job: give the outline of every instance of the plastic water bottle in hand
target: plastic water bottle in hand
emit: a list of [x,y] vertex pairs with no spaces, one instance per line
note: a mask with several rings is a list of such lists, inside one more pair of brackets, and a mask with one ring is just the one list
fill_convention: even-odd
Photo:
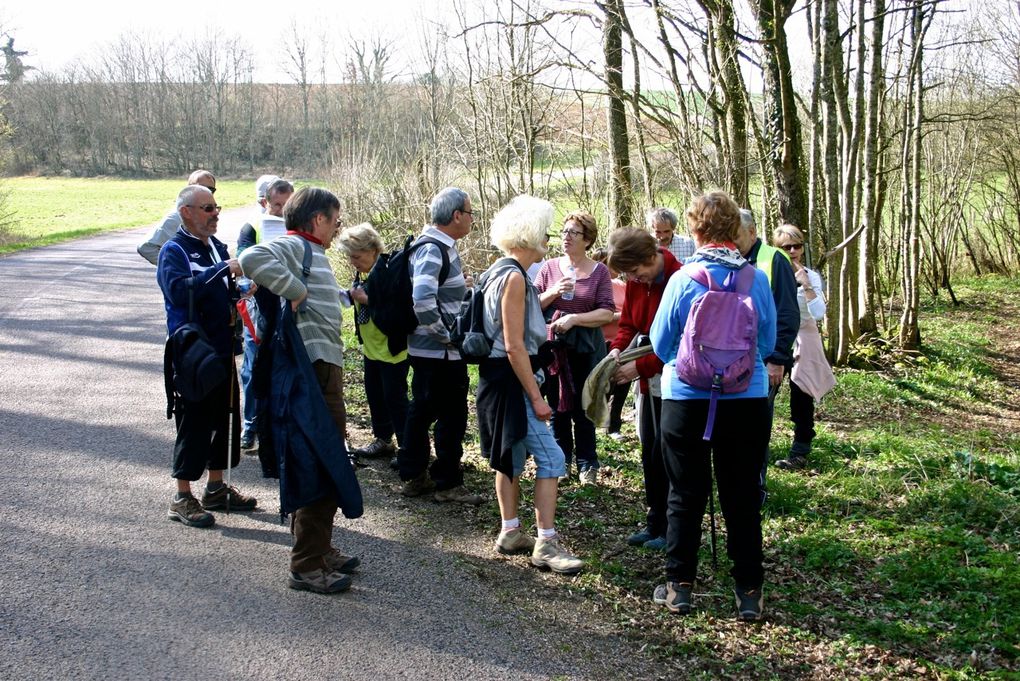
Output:
[[574,292],[573,285],[576,285],[576,272],[574,266],[568,266],[566,273],[567,277],[568,277],[572,280],[573,284],[570,290],[565,292],[560,295],[561,299],[567,301],[573,300],[574,296]]

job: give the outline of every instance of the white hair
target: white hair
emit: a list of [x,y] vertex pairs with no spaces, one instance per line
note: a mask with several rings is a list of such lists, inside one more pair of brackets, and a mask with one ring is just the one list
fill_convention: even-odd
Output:
[[554,207],[550,202],[530,195],[520,195],[514,198],[495,215],[490,227],[491,243],[506,255],[513,249],[530,248],[541,250],[548,238],[548,232],[554,217]]

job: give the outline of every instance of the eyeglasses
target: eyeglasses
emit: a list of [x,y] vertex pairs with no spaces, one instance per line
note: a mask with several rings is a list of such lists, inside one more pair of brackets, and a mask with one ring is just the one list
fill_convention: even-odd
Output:
[[461,209],[460,212],[471,215],[473,216],[474,212],[475,211]]
[[568,229],[563,229],[560,235],[564,237],[568,236],[572,236],[576,238],[583,237],[585,232],[581,231]]
[[792,243],[790,244],[786,244],[779,247],[782,249],[788,251],[798,250],[803,248],[803,243]]
[[206,204],[199,206],[189,204],[188,207],[197,208],[207,213],[219,212],[222,208],[221,206],[213,204]]

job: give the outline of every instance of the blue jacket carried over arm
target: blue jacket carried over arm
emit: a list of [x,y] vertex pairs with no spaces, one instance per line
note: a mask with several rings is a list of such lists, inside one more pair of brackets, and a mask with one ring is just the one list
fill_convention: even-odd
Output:
[[363,502],[361,490],[347,452],[343,434],[339,433],[327,406],[297,327],[289,304],[284,304],[272,343],[272,374],[270,394],[271,429],[279,468],[281,517],[331,495],[335,496],[344,517],[357,518],[363,514]]

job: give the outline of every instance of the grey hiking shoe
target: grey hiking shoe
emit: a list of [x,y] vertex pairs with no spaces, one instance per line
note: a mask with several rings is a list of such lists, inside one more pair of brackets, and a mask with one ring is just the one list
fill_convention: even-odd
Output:
[[659,605],[664,605],[672,613],[685,615],[690,613],[692,608],[692,583],[668,582],[656,586],[653,596],[653,602]]
[[776,461],[775,466],[782,470],[801,470],[807,467],[808,463],[807,458],[803,456],[790,453],[792,454],[787,458]]
[[418,497],[433,491],[435,487],[434,482],[429,478],[427,470],[415,478],[404,483],[401,492],[404,496],[411,497]]
[[210,510],[249,511],[254,510],[258,504],[256,498],[243,495],[234,487],[225,485],[212,493],[207,490],[202,497],[202,505],[206,510]]
[[583,561],[570,553],[560,545],[558,536],[548,539],[538,538],[535,543],[531,558],[532,565],[544,569],[548,569],[560,574],[575,574],[581,571],[584,565]]
[[337,593],[348,590],[352,583],[352,578],[339,572],[320,569],[303,573],[289,572],[288,584],[290,588],[298,590],[305,590],[323,594]]
[[486,500],[481,495],[470,492],[462,485],[449,489],[436,491],[434,497],[435,502],[444,503],[454,502],[476,506],[481,504]]
[[329,553],[324,556],[324,559],[327,570],[347,574],[353,573],[361,564],[360,558],[356,556],[347,556],[339,552],[336,548],[332,548]]
[[736,587],[734,591],[738,616],[741,621],[750,622],[760,621],[764,617],[763,612],[763,592],[761,587],[753,589],[744,589],[740,587]]
[[179,497],[175,496],[171,503],[167,514],[169,519],[191,527],[211,527],[215,522],[214,516],[203,509],[196,498],[191,494],[184,494]]
[[505,531],[501,531],[495,543],[496,552],[505,555],[509,555],[525,553],[530,553],[534,550],[535,544],[535,539],[526,534],[523,530],[518,528],[513,530]]
[[351,454],[361,458],[369,459],[371,458],[392,457],[395,453],[395,449],[390,441],[384,440],[377,438],[367,446],[351,450]]
[[579,472],[579,480],[582,485],[591,485],[593,486],[598,484],[598,468],[589,468]]

